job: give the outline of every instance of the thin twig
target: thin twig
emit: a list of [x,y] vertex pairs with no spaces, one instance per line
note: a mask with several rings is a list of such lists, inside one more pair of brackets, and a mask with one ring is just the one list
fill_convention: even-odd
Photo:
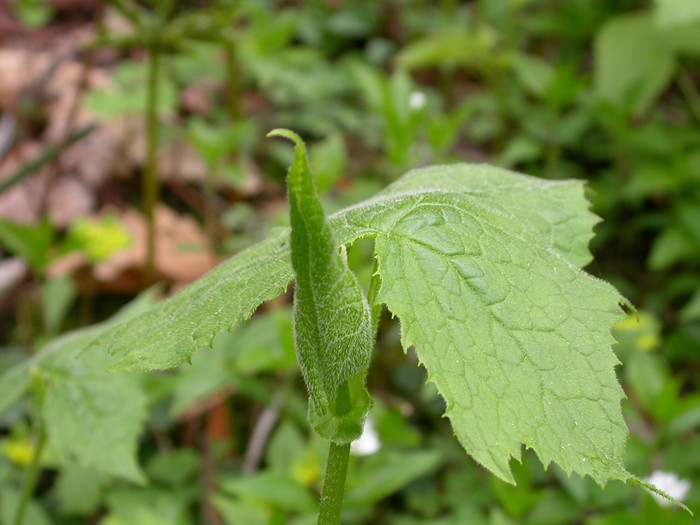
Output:
[[700,93],[691,76],[685,68],[680,68],[677,82],[685,101],[696,124],[700,126]]
[[244,474],[249,475],[255,473],[258,468],[269,437],[279,417],[279,407],[280,401],[279,397],[275,397],[271,405],[265,408],[257,421],[248,444],[246,451],[242,470]]
[[43,149],[42,152],[24,164],[14,173],[0,182],[0,195],[26,178],[35,173],[58,156],[62,149],[79,141],[87,136],[95,129],[94,125],[90,125],[79,129],[75,131],[69,136],[68,141],[64,143],[61,141],[50,144]]
[[0,163],[14,143],[16,135],[17,118],[13,113],[5,112],[0,119]]
[[146,258],[144,272],[144,283],[150,286],[155,278],[156,263],[155,258],[155,234],[156,230],[154,210],[159,198],[158,159],[157,151],[158,139],[158,102],[160,74],[161,51],[158,45],[153,45],[149,51],[148,96],[146,113],[145,117],[146,123],[147,142],[146,163],[142,184],[143,190],[143,205],[147,228],[147,235]]

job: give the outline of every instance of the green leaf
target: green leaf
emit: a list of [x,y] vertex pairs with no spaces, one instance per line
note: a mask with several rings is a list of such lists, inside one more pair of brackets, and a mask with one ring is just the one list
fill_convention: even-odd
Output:
[[[542,181],[487,167],[449,166],[413,171],[377,197],[390,199],[379,214],[376,206],[352,209],[348,220],[366,223],[376,232],[376,250],[382,282],[379,298],[401,319],[404,348],[413,345],[446,401],[454,430],[469,454],[501,478],[513,483],[508,463],[510,457],[520,458],[522,443],[534,449],[545,464],[555,461],[566,470],[590,475],[598,482],[629,477],[621,465],[627,431],[618,406],[623,395],[615,377],[610,327],[624,316],[617,304],[624,300],[612,287],[575,268],[591,258],[585,245],[596,217],[588,212],[580,183]],[[434,189],[419,193],[416,188]]]
[[292,331],[292,310],[285,308],[272,311],[263,316],[256,317],[238,331],[237,337],[232,338],[225,342],[228,352],[235,363],[235,367],[244,373],[252,375],[263,372],[278,372],[296,369],[296,361]]
[[656,21],[660,27],[666,28],[675,29],[679,26],[685,26],[700,21],[700,3],[696,0],[656,0],[655,13]]
[[62,514],[74,515],[88,517],[94,514],[99,508],[102,502],[104,491],[108,482],[105,476],[91,470],[74,465],[67,465],[60,473],[55,485],[53,494],[58,504]]
[[41,286],[42,304],[42,310],[44,326],[49,333],[54,333],[58,332],[69,310],[78,295],[75,286],[71,277],[63,275],[49,280]]
[[543,97],[553,84],[555,76],[555,70],[553,66],[546,61],[534,55],[530,55],[523,53],[515,53],[512,58],[513,69],[519,80],[527,91],[536,96]]
[[[114,82],[106,87],[96,89],[87,94],[86,107],[98,118],[106,121],[110,121],[126,115],[137,115],[145,113],[147,104],[147,66],[145,62],[122,61],[114,70],[112,78]],[[160,116],[166,116],[172,114],[177,106],[177,90],[169,75],[163,75],[158,85],[157,104],[157,111]]]
[[49,261],[49,251],[54,240],[55,232],[49,221],[45,219],[34,225],[27,225],[14,223],[5,219],[0,219],[0,244],[10,252],[22,259],[36,271],[43,271]]
[[247,320],[261,303],[275,298],[283,292],[294,276],[290,261],[288,230],[278,230],[267,239],[240,253],[188,287],[185,291],[174,296],[133,322],[114,328],[95,340],[94,345],[107,347],[112,354],[125,353],[121,361],[109,369],[114,372],[119,372],[173,368],[190,360],[190,356],[198,349],[211,345],[217,334],[227,331]]
[[346,499],[349,506],[368,507],[380,500],[396,492],[418,478],[436,470],[442,460],[441,454],[435,450],[426,451],[396,452],[379,453],[365,460],[361,466],[348,489]]
[[181,448],[173,451],[162,452],[151,459],[147,466],[147,471],[149,478],[158,483],[174,487],[188,483],[195,479],[200,471],[201,467],[201,458],[196,450],[188,448]]
[[497,48],[497,35],[492,29],[483,26],[475,30],[469,30],[462,23],[452,27],[444,28],[439,31],[420,40],[414,41],[403,48],[396,58],[397,64],[410,70],[438,67],[443,70],[450,71],[460,68],[475,69],[479,71],[487,71],[502,66],[504,61],[503,55]]
[[348,156],[347,149],[342,134],[337,132],[330,135],[326,138],[310,147],[309,154],[316,174],[315,179],[317,187],[319,193],[322,194],[334,187],[336,183],[345,171],[348,163]]
[[672,78],[676,63],[674,54],[657,30],[651,12],[642,11],[616,17],[605,23],[595,38],[594,49],[596,66],[595,77],[596,90],[601,97],[619,106],[629,108],[632,113],[637,114],[644,112],[668,85]]
[[32,379],[29,367],[25,361],[14,366],[5,372],[0,378],[0,416],[4,413],[24,395],[31,385]]
[[138,437],[146,417],[146,399],[137,376],[118,376],[107,373],[105,369],[113,359],[101,348],[92,348],[88,352],[80,353],[98,334],[112,326],[145,312],[154,304],[154,293],[144,294],[106,322],[68,333],[54,340],[30,358],[16,365],[0,377],[0,413],[22,397],[30,387],[34,375],[40,375],[46,383],[42,413],[45,422],[49,445],[57,460],[64,464],[82,467],[137,482],[144,481],[136,460]]
[[[627,431],[619,409],[623,394],[615,378],[614,366],[618,363],[609,346],[614,342],[609,328],[624,315],[617,304],[624,299],[609,285],[582,272],[565,259],[547,239],[524,230],[519,214],[485,204],[470,196],[445,196],[401,210],[387,231],[377,235],[376,246],[382,283],[379,297],[402,322],[403,347],[413,346],[448,405],[447,410],[457,437],[471,456],[505,481],[514,483],[508,463],[511,456],[520,460],[522,443],[535,450],[545,465],[555,460],[565,471],[591,475],[600,484],[609,479],[627,479],[622,462]],[[529,205],[546,209],[547,204],[534,197]]]
[[[403,346],[413,346],[446,401],[456,435],[469,454],[502,479],[513,482],[508,459],[520,457],[522,444],[534,449],[545,464],[555,461],[568,473],[574,470],[603,484],[608,479],[629,479],[621,463],[627,431],[619,409],[622,392],[615,377],[610,327],[625,316],[617,304],[624,301],[614,288],[578,269],[591,260],[587,246],[596,217],[588,211],[582,183],[575,181],[545,181],[487,166],[458,164],[413,170],[373,198],[335,214],[329,221],[339,245],[373,235],[382,283],[379,297],[401,319]],[[271,239],[252,247],[149,313],[115,329],[99,340],[127,356],[117,368],[155,369],[179,364],[223,330],[248,317],[258,303],[284,288],[291,279],[287,232],[279,232]]]
[[[0,525],[13,525],[15,522],[16,512],[21,500],[21,492],[8,484],[0,489]],[[52,525],[53,521],[49,517],[44,509],[37,501],[33,500],[29,500],[24,520],[24,523],[35,525]]]
[[85,343],[71,345],[53,358],[44,371],[49,384],[43,405],[43,414],[52,451],[66,464],[76,464],[136,482],[144,481],[136,456],[139,436],[147,414],[145,393],[140,389],[137,376],[108,374],[105,370],[110,361],[109,355],[102,349],[92,349],[77,358]]
[[660,37],[664,40],[665,44],[677,54],[685,54],[697,56],[700,52],[700,22],[696,21],[694,24],[679,26],[660,30]]
[[112,490],[107,497],[107,505],[109,512],[105,518],[100,521],[101,524],[110,525],[162,525],[183,524],[188,522],[188,498],[184,496],[182,492],[149,488],[130,488]]
[[270,522],[270,516],[271,512],[267,509],[251,503],[245,503],[220,494],[214,494],[212,497],[212,502],[222,516],[226,525],[268,525]]
[[693,321],[700,320],[700,288],[698,288],[682,309],[680,313],[681,320],[685,322],[689,322]]
[[266,452],[266,463],[269,470],[279,473],[292,476],[294,473],[294,466],[303,461],[306,449],[305,440],[297,426],[289,421],[282,421],[278,426],[267,447]]
[[592,228],[601,220],[588,210],[588,204],[583,193],[583,182],[574,180],[553,182],[523,175],[486,165],[455,164],[412,170],[367,202],[348,209],[337,218],[348,224],[366,223],[371,226],[378,211],[393,213],[394,204],[427,202],[441,200],[449,194],[478,201],[498,213],[517,216],[522,230],[553,249],[558,254],[576,266],[583,267],[593,259],[587,246],[593,235]]
[[[332,421],[352,413],[351,421],[337,426],[325,422],[313,426],[326,438],[346,442],[359,437],[369,403],[364,386],[364,374],[352,385],[360,389],[352,389],[349,396],[350,404],[346,407],[340,405],[339,387],[369,366],[373,344],[373,333],[370,308],[355,276],[348,267],[344,253],[339,252],[334,233],[326,217],[311,174],[304,144],[298,136],[287,130],[275,130],[267,135],[284,137],[295,143],[295,158],[288,175],[291,227],[292,263],[296,279],[294,301],[294,327],[297,358],[308,389],[311,401],[310,411],[319,418],[332,414]],[[353,428],[347,435],[343,430]]]
[[14,13],[24,26],[31,30],[36,30],[42,28],[51,21],[55,13],[50,3],[45,0],[19,0],[11,5]]
[[221,484],[221,488],[224,492],[233,494],[243,499],[260,502],[278,509],[302,513],[317,511],[318,504],[310,491],[286,476],[272,472],[263,472],[250,476],[224,479]]

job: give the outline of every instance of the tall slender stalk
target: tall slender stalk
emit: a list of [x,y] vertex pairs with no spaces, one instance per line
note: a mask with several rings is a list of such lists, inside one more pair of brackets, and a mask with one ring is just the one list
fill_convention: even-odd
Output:
[[223,44],[226,61],[226,101],[229,117],[234,122],[238,121],[241,116],[241,69],[236,46],[236,41],[233,39],[226,39]]
[[347,443],[339,445],[332,442],[330,445],[326,473],[324,480],[323,489],[318,520],[318,525],[338,525],[340,518],[347,469],[351,444]]
[[34,389],[36,393],[34,406],[35,424],[38,437],[34,453],[27,468],[20,498],[17,508],[13,525],[23,525],[28,506],[36,487],[38,477],[41,458],[46,442],[46,436],[41,408],[43,403],[44,391],[45,386],[42,378],[38,376],[35,378]]
[[27,508],[35,489],[39,471],[39,466],[46,440],[46,435],[42,424],[40,424],[39,435],[33,457],[27,469],[20,500],[15,517],[14,525],[22,525],[23,523]]
[[694,120],[696,125],[700,125],[700,93],[694,82],[692,77],[685,68],[680,68],[678,79],[678,85],[680,89],[690,113]]
[[161,53],[160,47],[157,42],[150,46],[148,69],[148,89],[146,113],[146,129],[147,137],[146,166],[142,181],[143,207],[147,225],[147,235],[146,256],[144,272],[144,279],[146,284],[151,284],[155,276],[155,222],[154,209],[159,197],[158,164],[157,150],[158,130],[158,100]]

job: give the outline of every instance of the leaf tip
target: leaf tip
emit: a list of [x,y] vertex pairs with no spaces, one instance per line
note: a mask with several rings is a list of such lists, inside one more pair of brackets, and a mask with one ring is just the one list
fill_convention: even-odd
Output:
[[291,141],[298,147],[303,148],[304,143],[300,136],[296,133],[288,129],[282,128],[276,128],[267,133],[266,138],[272,138],[276,137],[285,138]]
[[635,306],[628,299],[621,295],[618,301],[620,305],[627,315],[636,315],[638,322],[639,318],[639,314]]
[[661,497],[666,499],[675,505],[689,513],[692,517],[695,514],[684,504],[661,490],[656,487],[650,483],[636,476],[631,475],[629,479],[631,483],[640,485],[649,492],[657,495]]

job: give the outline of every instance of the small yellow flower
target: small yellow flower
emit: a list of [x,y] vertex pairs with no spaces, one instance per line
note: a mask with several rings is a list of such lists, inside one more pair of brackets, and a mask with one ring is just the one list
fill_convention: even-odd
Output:
[[641,311],[636,314],[630,315],[624,320],[616,324],[613,328],[613,334],[618,342],[620,349],[631,351],[651,352],[662,346],[661,327],[660,322],[655,315],[650,312]]
[[315,457],[311,454],[307,454],[301,460],[294,463],[292,467],[292,477],[302,485],[308,487],[310,487],[318,481],[320,476],[320,471],[318,463]]
[[656,348],[661,344],[661,340],[657,334],[647,334],[640,337],[639,338],[636,343],[638,349],[646,352],[650,351]]
[[82,218],[78,219],[72,223],[69,235],[69,244],[83,252],[90,262],[97,263],[109,259],[113,254],[126,248],[131,244],[132,239],[128,232],[122,227],[114,216],[106,216],[98,221],[94,221]]
[[35,452],[35,448],[33,444],[26,440],[7,440],[2,445],[2,451],[12,462],[21,467],[25,467],[31,462],[34,457]]

